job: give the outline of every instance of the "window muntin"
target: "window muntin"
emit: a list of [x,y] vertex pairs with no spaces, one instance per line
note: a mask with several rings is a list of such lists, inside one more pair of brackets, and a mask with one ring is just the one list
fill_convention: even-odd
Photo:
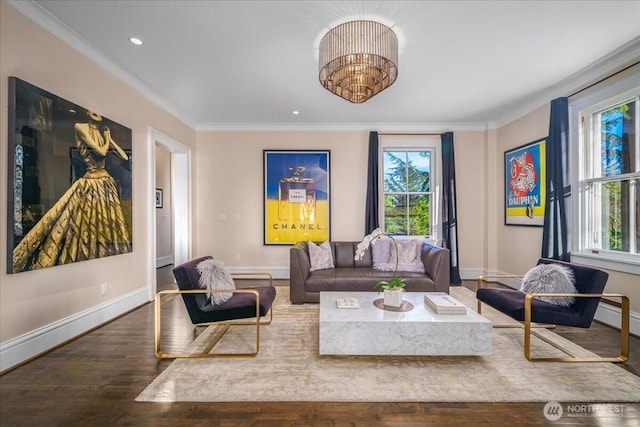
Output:
[[606,91],[607,96],[593,97],[589,105],[589,100],[578,101],[578,113],[575,118],[581,125],[575,129],[579,135],[578,148],[580,161],[577,185],[580,194],[576,206],[578,211],[577,216],[580,226],[578,230],[577,247],[573,254],[592,256],[617,262],[640,263],[640,211],[640,155],[640,142],[638,136],[639,121],[638,116],[640,87],[629,90],[620,90],[616,93]]
[[435,240],[437,235],[437,222],[433,214],[437,201],[434,182],[440,181],[434,175],[436,168],[436,146],[421,148],[417,147],[405,148],[387,147],[382,150],[383,197],[382,224],[385,232],[396,235],[419,236]]

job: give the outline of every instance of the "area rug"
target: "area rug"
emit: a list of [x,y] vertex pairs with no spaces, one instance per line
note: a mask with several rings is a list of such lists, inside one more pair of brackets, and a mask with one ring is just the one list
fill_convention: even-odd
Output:
[[[152,382],[135,400],[147,402],[236,402],[259,401],[393,402],[636,402],[640,401],[640,378],[611,363],[533,363],[526,360],[522,353],[523,337],[521,329],[493,329],[493,354],[489,356],[432,356],[428,357],[336,356],[319,356],[318,351],[318,304],[292,305],[288,299],[288,287],[277,287],[278,295],[274,305],[274,323],[261,329],[261,349],[256,358],[183,359],[175,361]],[[236,326],[231,328],[213,350],[222,351],[243,349],[255,342],[252,328]],[[540,340],[532,338],[532,354],[539,356],[563,356],[556,349]],[[451,295],[475,310],[475,293],[463,287],[451,287]],[[580,355],[588,356],[593,354],[545,329],[544,334]],[[510,319],[485,305],[482,313],[496,324],[508,323]],[[202,346],[207,337],[216,332],[216,327],[210,327],[194,341],[193,347]]]

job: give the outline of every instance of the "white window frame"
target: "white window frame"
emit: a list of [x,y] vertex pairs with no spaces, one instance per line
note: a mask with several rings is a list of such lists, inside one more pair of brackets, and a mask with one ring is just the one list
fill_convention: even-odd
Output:
[[430,184],[433,195],[431,206],[431,235],[427,236],[405,236],[409,238],[421,239],[435,245],[441,245],[442,241],[442,207],[441,209],[442,169],[441,138],[440,135],[429,135],[405,137],[384,136],[382,134],[379,138],[379,150],[378,154],[379,166],[379,222],[382,227],[385,222],[384,209],[384,151],[432,151]]
[[[586,212],[586,203],[585,190],[587,183],[595,181],[591,179],[590,170],[592,164],[589,160],[588,153],[591,148],[591,125],[590,120],[585,120],[584,125],[581,124],[582,117],[589,117],[593,114],[619,103],[636,98],[640,95],[640,74],[636,74],[628,78],[612,84],[602,89],[577,100],[569,104],[570,140],[570,146],[572,197],[571,207],[573,224],[571,260],[577,262],[602,268],[636,274],[640,274],[640,254],[628,253],[621,253],[616,251],[594,250],[588,246],[586,235],[590,232]],[[636,108],[636,135],[640,135],[640,122],[639,118],[640,108]],[[638,172],[621,175],[623,177],[638,177]],[[640,153],[636,152],[636,166],[638,165]],[[635,192],[640,192],[639,188],[635,188]]]

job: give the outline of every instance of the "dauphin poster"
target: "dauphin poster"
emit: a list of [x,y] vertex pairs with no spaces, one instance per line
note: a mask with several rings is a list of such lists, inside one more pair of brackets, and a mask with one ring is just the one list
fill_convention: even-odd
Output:
[[505,225],[513,225],[542,226],[544,221],[546,187],[545,139],[541,139],[509,151],[505,152]]

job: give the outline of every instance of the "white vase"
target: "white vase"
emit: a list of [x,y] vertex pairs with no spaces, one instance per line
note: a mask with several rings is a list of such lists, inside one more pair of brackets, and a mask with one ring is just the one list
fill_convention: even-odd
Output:
[[402,305],[403,299],[402,300],[404,290],[400,288],[395,288],[397,289],[384,290],[384,305],[389,306],[395,307],[399,307]]

